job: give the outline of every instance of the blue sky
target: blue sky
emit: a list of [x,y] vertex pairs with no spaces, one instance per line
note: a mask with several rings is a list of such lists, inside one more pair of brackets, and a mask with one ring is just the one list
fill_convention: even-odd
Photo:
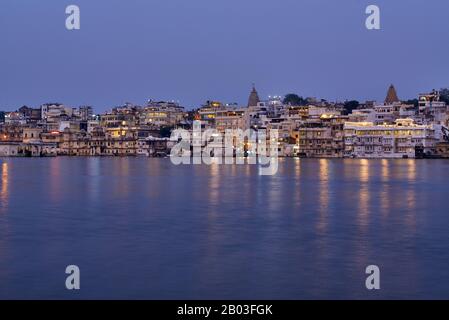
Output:
[[[22,105],[37,106],[46,102],[61,102],[75,106],[88,103],[101,111],[128,101],[141,104],[148,98],[178,100],[186,107],[197,106],[209,99],[245,104],[253,81],[262,97],[290,92],[332,100],[349,98],[382,100],[390,83],[395,83],[400,98],[411,98],[422,91],[449,86],[449,1],[445,0],[207,0],[44,0],[0,0],[0,109],[14,109]],[[377,4],[381,10],[381,31],[370,31],[365,28],[365,8],[370,4]],[[81,30],[69,31],[65,28],[65,7],[70,4],[77,4],[81,10]]]

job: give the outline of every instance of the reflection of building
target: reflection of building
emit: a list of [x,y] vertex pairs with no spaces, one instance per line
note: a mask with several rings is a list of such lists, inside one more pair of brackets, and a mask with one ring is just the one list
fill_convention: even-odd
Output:
[[421,155],[433,153],[436,141],[435,136],[435,132],[432,126],[415,124],[412,119],[399,119],[392,125],[376,125],[370,122],[358,123],[347,122],[344,126],[345,146],[345,151],[344,153],[346,157],[366,158],[414,158]]

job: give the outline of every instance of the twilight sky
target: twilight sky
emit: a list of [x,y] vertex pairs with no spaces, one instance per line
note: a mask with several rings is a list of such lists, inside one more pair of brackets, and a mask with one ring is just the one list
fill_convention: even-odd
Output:
[[[413,98],[420,92],[449,86],[449,0],[169,0],[0,0],[0,110],[13,110],[22,105],[37,106],[46,102],[60,102],[74,106],[90,103],[100,112],[127,101],[142,105],[147,98],[177,100],[187,107],[197,106],[209,99],[245,104],[253,81],[262,97],[285,94],[290,92],[332,100],[349,98],[383,100],[389,83],[394,83],[400,98]],[[81,31],[68,31],[65,27],[65,7],[71,4],[79,5],[81,12]],[[365,28],[365,8],[370,4],[377,4],[381,10],[381,31],[370,31]]]

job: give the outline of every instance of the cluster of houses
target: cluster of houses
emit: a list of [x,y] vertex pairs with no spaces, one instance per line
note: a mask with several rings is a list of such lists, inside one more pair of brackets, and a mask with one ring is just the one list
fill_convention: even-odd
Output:
[[172,128],[183,123],[185,116],[185,110],[177,104],[169,102],[159,102],[149,101],[147,106],[143,108],[129,104],[115,108],[110,112],[100,115],[93,114],[92,106],[84,106],[77,108],[72,108],[56,103],[46,104],[37,109],[33,109],[25,106],[14,112],[4,112],[0,121],[0,156],[55,156],[59,155],[76,156],[134,156],[138,155],[158,157],[167,155],[171,145],[168,137],[163,136],[165,128]]
[[449,107],[436,90],[419,96],[415,103],[403,103],[398,97],[394,86],[390,86],[384,103],[367,102],[348,112],[345,103],[331,103],[324,100],[307,99],[307,103],[296,105],[276,96],[262,102],[254,86],[245,107],[210,100],[198,109],[187,111],[177,103],[151,100],[144,106],[129,104],[114,108],[109,112],[98,115],[94,114],[91,106],[73,108],[57,103],[44,104],[38,108],[23,107],[13,112],[0,112],[0,156],[136,156],[159,157],[168,155],[175,142],[170,139],[170,133],[177,128],[192,130],[194,121],[199,121],[202,129],[212,129],[223,134],[228,130],[278,130],[277,148],[279,156],[318,158],[449,158]]

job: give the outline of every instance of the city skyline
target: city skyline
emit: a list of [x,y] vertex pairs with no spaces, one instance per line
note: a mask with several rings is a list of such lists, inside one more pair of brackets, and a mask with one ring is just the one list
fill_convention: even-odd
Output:
[[[21,107],[25,107],[38,108],[44,105],[58,104],[76,108],[77,107],[89,106],[100,113],[107,112],[115,108],[121,107],[130,104],[134,106],[145,106],[145,104],[153,102],[166,102],[175,103],[185,108],[186,111],[193,111],[204,106],[209,102],[219,102],[225,105],[233,105],[241,107],[248,106],[246,102],[237,102],[230,99],[227,101],[221,101],[212,98],[204,100],[203,102],[193,106],[187,106],[182,103],[182,101],[169,99],[159,99],[152,97],[150,97],[141,101],[123,101],[120,103],[99,107],[88,103],[80,105],[73,105],[67,104],[63,101],[49,101],[27,105],[18,103],[18,105],[7,108],[0,106],[0,111],[16,111]],[[255,83],[253,83],[252,87],[261,98],[260,101],[268,101],[272,99],[278,99],[283,100],[287,95],[296,94],[300,97],[306,99],[316,99],[316,101],[325,101],[331,103],[343,103],[355,100],[361,104],[371,102],[381,104],[385,102],[385,92],[387,92],[387,99],[389,92],[384,89],[384,94],[378,96],[382,97],[377,100],[357,100],[350,97],[344,98],[340,100],[329,100],[319,96],[313,96],[302,95],[294,92],[290,92],[280,95],[266,95],[260,94],[260,91]],[[408,97],[404,97],[397,93],[397,88],[395,84],[391,84],[385,88],[389,89],[394,88],[397,99],[405,102],[417,99],[418,96],[423,93],[442,89],[447,90],[447,88],[440,87],[427,90],[422,90],[414,96]]]
[[30,1],[19,2],[6,0],[2,4],[3,9],[0,13],[0,34],[3,44],[0,81],[0,108],[5,109],[25,105],[35,106],[45,102],[57,101],[71,105],[92,105],[101,112],[128,101],[140,103],[149,98],[180,101],[186,108],[196,107],[208,99],[244,104],[250,84],[255,82],[262,96],[296,93],[300,95],[321,98],[331,101],[348,99],[382,101],[385,87],[393,82],[397,87],[400,98],[413,98],[423,90],[437,89],[449,86],[446,73],[449,44],[444,41],[444,32],[449,26],[444,14],[449,8],[449,4],[438,0],[427,2],[409,1],[405,11],[403,4],[380,0],[375,2],[381,9],[381,30],[367,30],[364,25],[367,1],[353,1],[343,4],[326,1],[313,2],[281,1],[230,1],[211,4],[201,0],[187,4],[176,0],[167,2],[136,2],[131,5],[117,1],[76,1],[81,11],[81,30],[71,31],[65,29],[65,7],[73,2],[64,1],[35,4]]

